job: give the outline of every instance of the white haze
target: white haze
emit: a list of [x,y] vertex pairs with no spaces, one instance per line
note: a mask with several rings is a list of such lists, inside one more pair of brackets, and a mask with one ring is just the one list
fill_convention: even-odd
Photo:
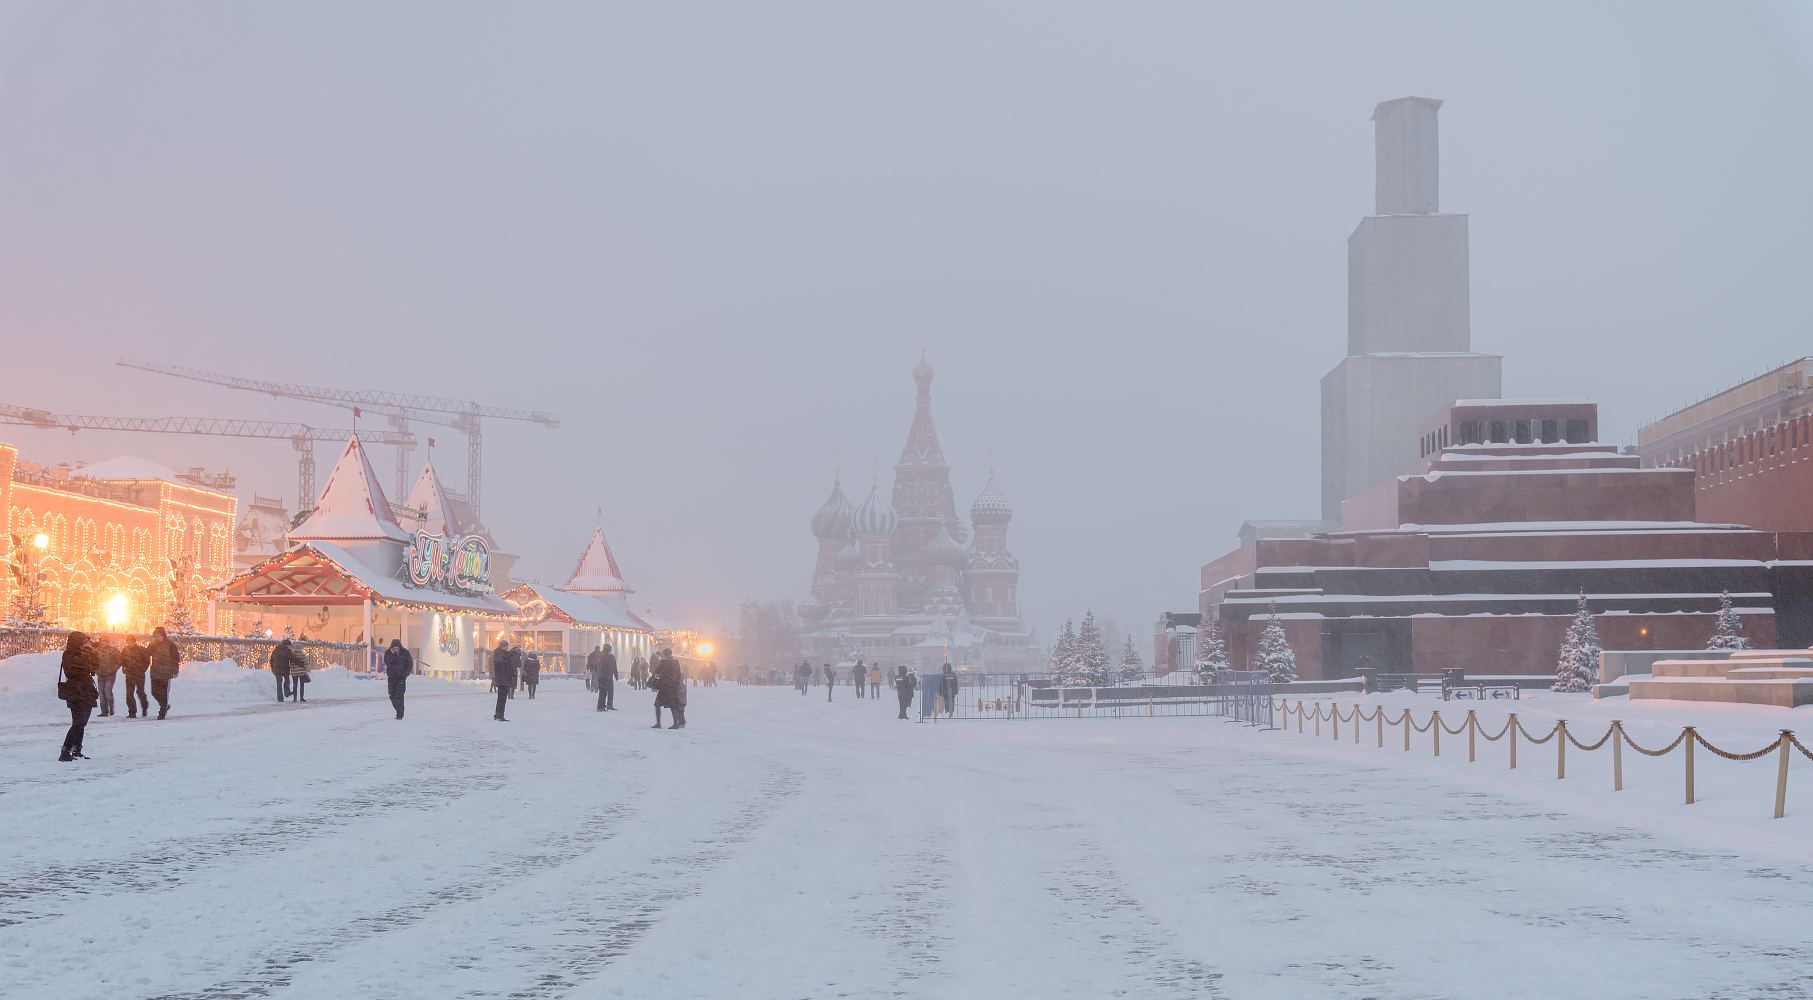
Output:
[[[827,493],[837,452],[852,494],[897,459],[912,411],[910,370],[923,346],[937,371],[933,403],[961,509],[983,485],[991,453],[1017,514],[1008,541],[1023,563],[1023,603],[1045,634],[1090,607],[1139,635],[1159,610],[1194,608],[1199,564],[1229,549],[1242,519],[1317,515],[1318,381],[1345,349],[1345,237],[1372,205],[1372,105],[1411,94],[1442,99],[1442,208],[1471,214],[1474,348],[1504,354],[1506,395],[1595,397],[1609,438],[1628,441],[1641,421],[1808,349],[1805,297],[1813,249],[1813,84],[1805,9],[1764,4],[1348,5],[1061,4],[221,5],[15,5],[0,22],[0,331],[9,363],[2,401],[79,414],[250,416],[344,426],[344,412],[139,374],[111,365],[121,355],[300,383],[432,393],[560,412],[562,429],[490,424],[485,519],[530,576],[563,580],[600,507],[629,581],[668,618],[731,621],[741,598],[803,595],[814,551],[806,520]],[[295,498],[287,444],[0,428],[28,460],[52,463],[136,454],[173,466],[231,466],[246,490]],[[439,437],[449,483],[464,481],[461,440]]]

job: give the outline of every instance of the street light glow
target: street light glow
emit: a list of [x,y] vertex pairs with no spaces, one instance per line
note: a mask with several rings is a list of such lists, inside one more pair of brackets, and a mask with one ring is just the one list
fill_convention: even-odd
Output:
[[127,618],[127,597],[123,594],[115,594],[108,600],[106,605],[108,625],[113,626],[123,624]]
[[49,543],[49,538],[47,534],[43,533],[39,533],[34,536],[32,543],[35,548],[43,549],[47,547]]
[[700,656],[707,656],[711,654],[713,647],[707,643],[702,643],[696,648]]

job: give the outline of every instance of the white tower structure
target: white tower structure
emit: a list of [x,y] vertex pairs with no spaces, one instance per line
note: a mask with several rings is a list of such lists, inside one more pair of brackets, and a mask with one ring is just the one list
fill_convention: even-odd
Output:
[[1500,398],[1502,356],[1473,353],[1470,344],[1468,216],[1439,211],[1438,100],[1407,96],[1375,107],[1375,215],[1363,218],[1349,239],[1348,356],[1322,379],[1322,517],[1333,522],[1341,518],[1341,503],[1398,474],[1417,459],[1416,430],[1422,418],[1457,399]]

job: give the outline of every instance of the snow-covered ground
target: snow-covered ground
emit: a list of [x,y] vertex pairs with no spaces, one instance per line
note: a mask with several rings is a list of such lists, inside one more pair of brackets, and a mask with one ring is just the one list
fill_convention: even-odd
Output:
[[[1211,718],[900,723],[891,703],[772,688],[693,689],[686,731],[651,731],[650,694],[619,688],[620,713],[597,715],[578,683],[556,682],[493,723],[489,698],[467,686],[413,683],[408,719],[398,723],[373,683],[305,705],[219,705],[196,689],[239,680],[179,682],[170,721],[97,720],[88,733],[89,761],[58,764],[54,700],[33,722],[9,691],[1,729],[0,994],[10,997],[1187,997],[1792,997],[1812,995],[1813,765],[1795,760],[1787,820],[1771,821],[1774,760],[1735,765],[1700,754],[1699,805],[1680,804],[1680,760],[1625,759],[1627,792],[1611,792],[1608,753],[1569,753],[1569,778],[1556,782],[1552,747],[1521,747],[1519,770],[1507,771],[1501,742],[1467,764],[1465,739],[1446,736],[1440,760],[1362,728],[1362,744],[1244,728]],[[1616,716],[1647,746],[1692,720],[1717,744],[1751,750],[1813,712],[1589,702],[1542,695],[1517,705],[1533,731],[1562,714],[1592,739]],[[1435,699],[1395,695],[1401,703],[1456,712]]]

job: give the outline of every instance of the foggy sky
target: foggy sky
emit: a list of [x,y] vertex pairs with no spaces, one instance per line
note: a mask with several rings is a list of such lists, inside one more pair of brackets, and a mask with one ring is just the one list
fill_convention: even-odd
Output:
[[[637,601],[674,620],[733,621],[741,599],[805,595],[815,550],[807,525],[842,454],[846,491],[859,503],[876,461],[886,490],[913,412],[912,369],[923,346],[936,371],[934,410],[961,512],[984,484],[992,448],[1000,486],[1017,510],[1008,543],[1022,561],[1022,605],[1045,637],[1088,607],[1139,634],[1159,611],[1195,609],[1199,565],[1231,548],[1241,520],[1318,515],[1318,381],[1345,352],[1345,239],[1373,203],[1372,106],[1408,94],[1442,99],[1442,210],[1471,214],[1473,349],[1503,354],[1506,396],[1587,396],[1599,401],[1606,439],[1783,360],[1811,353],[1805,304],[1813,252],[1813,34],[1805,8],[1761,4],[1431,5],[963,4],[326,5],[12,5],[0,12],[0,333],[7,365],[0,401],[81,414],[234,416],[346,426],[347,413],[114,368],[119,355],[300,383],[429,393],[560,413],[563,428],[489,424],[485,520],[525,575],[564,582],[598,509]],[[295,494],[288,443],[0,428],[26,460],[51,463],[135,454],[173,466],[232,467],[244,492]],[[463,438],[423,428],[439,440],[444,481],[463,486]]]

